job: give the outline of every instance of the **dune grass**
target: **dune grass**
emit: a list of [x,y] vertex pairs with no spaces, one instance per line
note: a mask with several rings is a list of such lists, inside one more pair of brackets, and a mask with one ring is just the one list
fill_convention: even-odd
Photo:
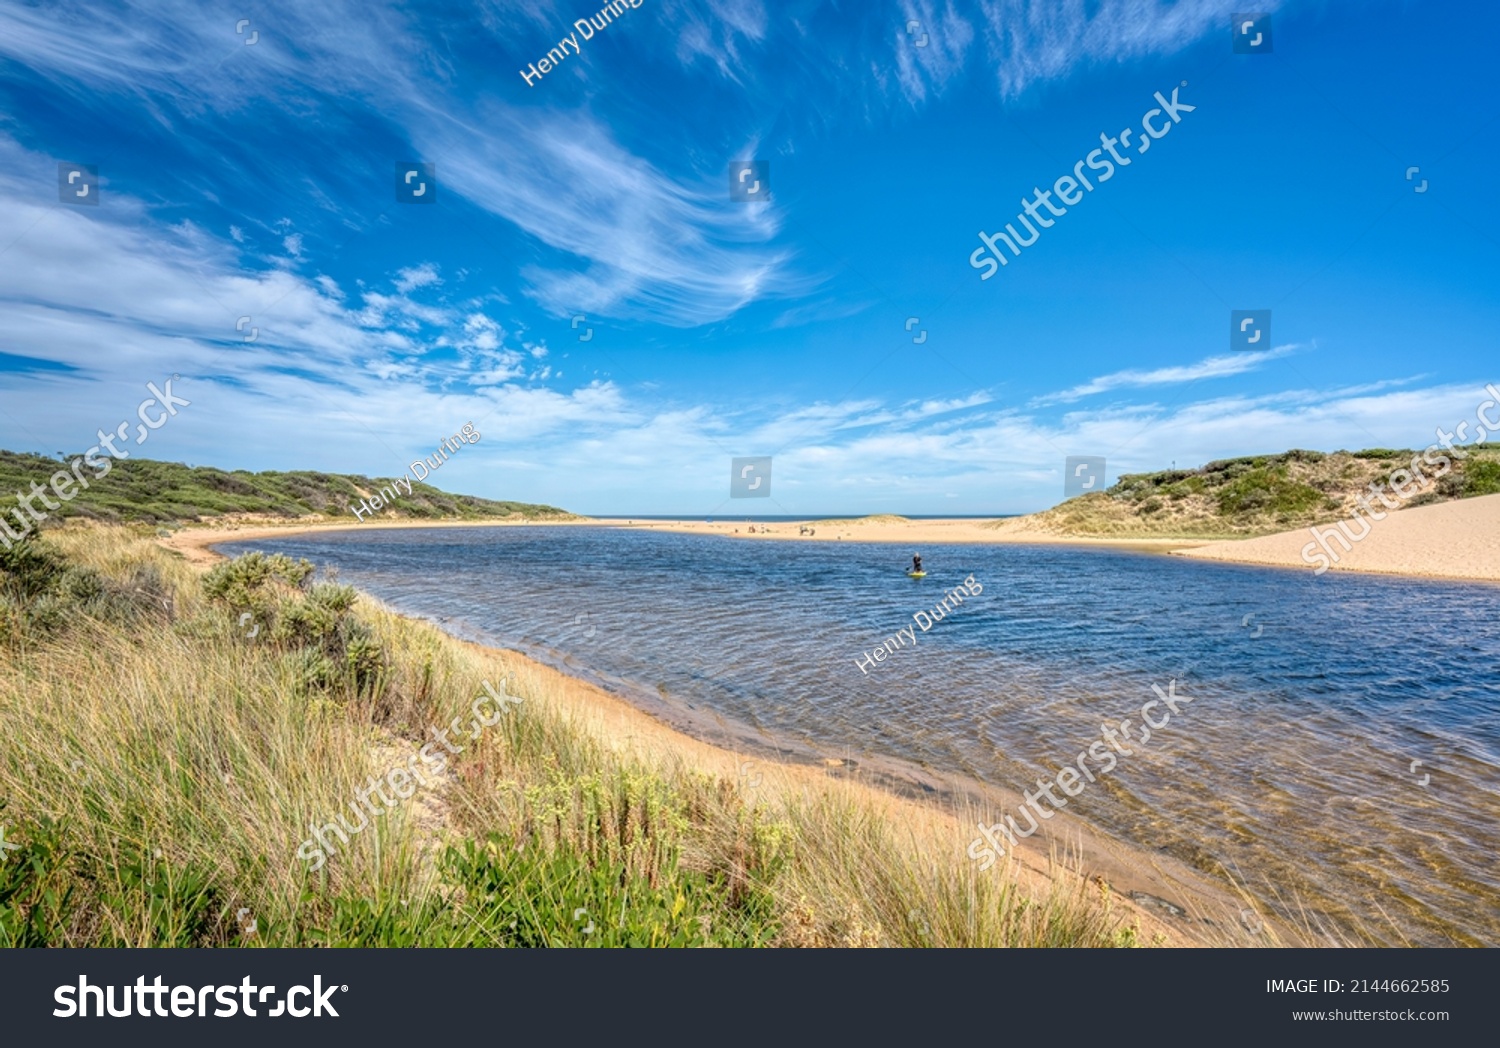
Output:
[[[980,874],[942,834],[896,819],[850,785],[833,780],[756,791],[679,756],[630,751],[563,702],[559,678],[396,615],[287,558],[247,555],[204,574],[156,545],[145,527],[87,525],[58,530],[0,553],[0,828],[8,845],[0,865],[0,946],[60,946],[1106,946],[1137,945],[1137,937],[1098,887],[1061,869],[1034,892],[1000,868]],[[349,806],[374,777],[411,764],[437,728],[469,716],[487,681],[517,697],[420,788],[343,839],[328,832],[325,862],[307,861],[313,832]]]
[[[1344,519],[1355,511],[1359,496],[1371,497],[1371,485],[1390,487],[1393,473],[1410,470],[1411,460],[1423,454],[1417,450],[1375,449],[1326,453],[1304,450],[1215,461],[1201,467],[1122,475],[1111,488],[1071,498],[1048,510],[1024,517],[997,520],[983,526],[1003,530],[1039,530],[1059,535],[1086,537],[1199,539],[1246,538]],[[1416,479],[1414,496],[1401,505],[1403,509],[1500,492],[1500,443],[1468,445],[1462,458],[1453,457],[1440,477],[1433,459],[1427,463],[1433,474]],[[1399,478],[1403,485],[1414,481],[1409,475]]]

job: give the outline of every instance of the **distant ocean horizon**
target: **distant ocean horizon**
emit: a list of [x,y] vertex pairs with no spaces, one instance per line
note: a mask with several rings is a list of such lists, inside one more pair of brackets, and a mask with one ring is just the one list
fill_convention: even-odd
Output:
[[828,520],[855,520],[875,516],[898,516],[910,520],[984,520],[1005,519],[1028,515],[1011,513],[975,514],[916,514],[881,511],[866,513],[840,513],[836,512],[812,514],[778,515],[727,513],[713,514],[659,514],[649,515],[620,513],[602,514],[578,514],[592,519],[607,520],[660,521],[685,521],[712,520],[762,522],[768,523],[813,522]]

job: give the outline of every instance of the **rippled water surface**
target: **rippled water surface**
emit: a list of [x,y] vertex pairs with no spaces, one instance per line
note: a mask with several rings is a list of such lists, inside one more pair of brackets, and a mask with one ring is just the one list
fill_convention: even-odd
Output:
[[[226,553],[255,548],[306,557],[404,611],[437,619],[454,632],[521,650],[637,696],[687,704],[795,751],[893,757],[1019,790],[1071,763],[1109,725],[1133,718],[1158,686],[1192,698],[1160,729],[1070,802],[1071,811],[1148,850],[1164,849],[1212,873],[1230,872],[1269,908],[1346,929],[1354,922],[1390,941],[1500,945],[1500,587],[1260,569],[1117,551],[1031,546],[926,546],[927,579],[905,577],[912,549],[881,544],[767,542],[589,527],[352,531],[227,545]],[[859,668],[858,661],[972,575],[983,588],[881,663]]]

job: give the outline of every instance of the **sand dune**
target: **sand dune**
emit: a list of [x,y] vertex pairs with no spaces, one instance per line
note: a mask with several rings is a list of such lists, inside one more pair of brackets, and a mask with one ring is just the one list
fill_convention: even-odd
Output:
[[[1329,536],[1325,543],[1340,559],[1329,571],[1352,571],[1467,580],[1500,581],[1500,494],[1390,512],[1386,519],[1368,522],[1369,532],[1346,552],[1338,540]],[[1314,538],[1306,527],[1301,529],[1252,539],[1224,541],[1176,551],[1179,555],[1239,563],[1291,567],[1311,572],[1323,562],[1315,559],[1312,565],[1303,559],[1303,551]],[[1360,535],[1364,522],[1348,524],[1350,534]],[[1326,534],[1337,525],[1320,525],[1318,530]]]

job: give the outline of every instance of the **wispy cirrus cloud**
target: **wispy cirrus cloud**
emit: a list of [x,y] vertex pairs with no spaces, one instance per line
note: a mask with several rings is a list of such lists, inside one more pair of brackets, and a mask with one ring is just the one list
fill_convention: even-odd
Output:
[[[1228,39],[1231,10],[1222,0],[979,0],[983,16],[983,41],[1001,96],[1008,99],[1020,95],[1036,83],[1059,78],[1083,66],[1125,62],[1175,52],[1217,32]],[[1255,10],[1270,13],[1281,7],[1280,0],[1263,0]]]
[[1030,407],[1040,407],[1061,403],[1071,403],[1087,397],[1120,389],[1135,389],[1195,382],[1206,379],[1223,378],[1242,374],[1258,369],[1261,364],[1296,352],[1300,347],[1294,343],[1261,352],[1245,352],[1209,357],[1194,364],[1169,366],[1155,369],[1128,369],[1104,375],[1068,389],[1034,398],[1030,402]]
[[912,103],[924,102],[930,93],[939,93],[964,70],[976,32],[974,26],[955,9],[951,1],[940,4],[930,0],[900,0],[901,34],[896,40],[895,57],[898,81],[905,98]]
[[552,260],[530,264],[521,270],[534,300],[559,316],[571,311],[596,312],[686,326],[720,320],[757,299],[792,295],[810,287],[809,282],[789,275],[790,252],[764,246],[778,232],[779,214],[760,207],[725,207],[722,173],[679,179],[625,149],[603,126],[581,113],[553,114],[541,122],[521,111],[495,105],[473,123],[442,122],[418,133],[418,148],[445,157],[445,181],[485,210],[501,215],[575,264]]

